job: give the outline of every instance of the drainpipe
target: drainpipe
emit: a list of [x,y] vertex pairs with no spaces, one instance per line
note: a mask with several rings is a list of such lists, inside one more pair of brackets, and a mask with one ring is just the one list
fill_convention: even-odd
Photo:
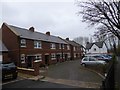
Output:
[[18,40],[19,48],[18,54],[19,52],[19,62],[18,63],[20,64],[18,64],[20,68],[21,64],[21,60],[20,56],[21,58],[20,52],[20,48],[21,44],[20,40],[20,36],[18,36]]
[[61,44],[62,52],[62,61],[63,59],[63,44]]

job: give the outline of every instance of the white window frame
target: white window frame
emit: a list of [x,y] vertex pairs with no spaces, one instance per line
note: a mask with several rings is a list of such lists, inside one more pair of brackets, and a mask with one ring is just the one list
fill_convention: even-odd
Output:
[[35,62],[39,62],[42,61],[42,54],[36,54],[35,59],[34,63]]
[[21,39],[20,42],[20,46],[22,47],[26,47],[26,39]]
[[63,48],[62,47],[60,43],[59,45],[59,49]]
[[70,50],[70,45],[67,45],[67,50]]
[[74,53],[74,58],[76,58],[76,53]]
[[62,45],[62,49],[65,49],[65,45],[63,43]]
[[51,53],[51,60],[55,60],[56,58],[56,54],[55,53]]
[[41,49],[42,48],[42,44],[41,41],[34,41],[34,48],[38,48]]
[[76,51],[76,47],[74,45],[74,51]]
[[50,46],[51,49],[56,49],[56,44],[55,43],[51,43]]
[[67,53],[69,59],[71,57],[70,53]]
[[25,63],[25,54],[21,54],[21,63]]

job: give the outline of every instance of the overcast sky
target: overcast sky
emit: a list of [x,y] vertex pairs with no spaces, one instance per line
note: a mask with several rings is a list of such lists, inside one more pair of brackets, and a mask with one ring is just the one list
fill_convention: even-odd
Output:
[[[18,26],[23,28],[27,28],[27,29],[32,26],[36,29],[34,30],[44,33],[48,31],[52,32],[51,33],[51,35],[59,36],[63,38],[67,38],[68,37],[71,39],[73,39],[80,36],[88,36],[92,35],[95,30],[92,28],[93,29],[88,28],[86,23],[81,22],[82,17],[77,15],[78,12],[80,8],[76,5],[74,0],[54,0],[39,0],[39,2],[35,0],[31,0],[23,1],[15,0],[18,2],[16,2],[12,0],[3,0],[1,4],[2,10],[0,11],[2,14],[2,22],[0,22],[0,26],[3,22],[6,22],[8,24]],[[0,15],[1,16],[1,13]],[[0,18],[1,20],[1,17]]]

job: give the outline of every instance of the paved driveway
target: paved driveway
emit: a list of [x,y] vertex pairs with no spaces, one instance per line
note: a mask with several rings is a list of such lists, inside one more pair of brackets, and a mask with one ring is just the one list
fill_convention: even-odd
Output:
[[55,65],[51,65],[48,67],[48,71],[46,77],[47,75],[47,78],[55,83],[56,82],[61,82],[65,84],[66,83],[70,82],[71,85],[73,83],[71,83],[72,81],[75,85],[75,81],[77,83],[81,82],[88,83],[93,83],[94,85],[98,84],[97,85],[99,84],[100,86],[103,79],[97,74],[93,72],[86,69],[80,65],[80,60],[76,60],[74,61],[69,61],[61,63],[59,63]]

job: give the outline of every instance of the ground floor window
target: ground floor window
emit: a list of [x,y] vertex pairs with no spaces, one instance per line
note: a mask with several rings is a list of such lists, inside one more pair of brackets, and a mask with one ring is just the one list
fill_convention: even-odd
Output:
[[65,59],[65,53],[63,53],[63,59]]
[[56,54],[55,53],[51,53],[51,60],[55,60],[56,58]]
[[74,53],[74,58],[76,58],[76,53]]
[[35,62],[40,61],[42,61],[42,54],[36,54],[35,57]]
[[67,53],[69,59],[71,57],[70,53]]
[[25,63],[25,54],[21,54],[21,63]]

